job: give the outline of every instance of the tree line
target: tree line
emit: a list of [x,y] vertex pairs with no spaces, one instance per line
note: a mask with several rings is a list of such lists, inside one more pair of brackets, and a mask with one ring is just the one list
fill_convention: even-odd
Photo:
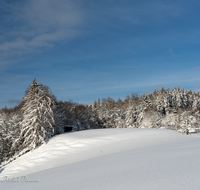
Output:
[[200,93],[196,92],[188,91],[179,87],[172,90],[168,89],[155,90],[152,94],[145,94],[139,97],[138,95],[133,93],[131,96],[127,96],[124,100],[119,99],[116,101],[111,98],[105,98],[96,100],[90,105],[79,104],[71,101],[57,101],[55,97],[48,86],[40,84],[34,79],[28,90],[26,92],[25,96],[19,105],[12,109],[4,108],[0,111],[0,163],[1,167],[7,163],[45,143],[54,135],[70,131],[77,131],[90,129],[109,128],[156,128],[167,127],[180,132],[190,131],[197,132],[199,131],[200,112]]

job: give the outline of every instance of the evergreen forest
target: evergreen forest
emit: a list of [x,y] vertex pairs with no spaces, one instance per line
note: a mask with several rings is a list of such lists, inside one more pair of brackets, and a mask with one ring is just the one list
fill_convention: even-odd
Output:
[[124,100],[119,99],[116,101],[110,97],[96,100],[90,105],[85,105],[70,101],[57,101],[51,90],[48,86],[38,83],[35,78],[25,94],[25,96],[22,100],[19,105],[11,109],[5,108],[0,109],[0,168],[18,157],[38,147],[42,144],[47,142],[52,136],[66,132],[91,129],[112,128],[168,128],[181,133],[198,133],[200,129],[199,127],[200,119],[200,93],[196,92],[188,91],[179,87],[172,90],[168,89],[155,90],[152,94],[145,94],[139,97],[137,94],[128,95]]

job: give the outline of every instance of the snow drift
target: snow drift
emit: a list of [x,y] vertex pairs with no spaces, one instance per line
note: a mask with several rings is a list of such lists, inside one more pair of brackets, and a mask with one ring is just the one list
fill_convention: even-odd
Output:
[[40,189],[56,189],[85,190],[112,189],[116,190],[127,189],[147,190],[176,189],[199,189],[200,168],[199,164],[200,156],[200,139],[198,135],[193,135],[189,136],[183,135],[171,130],[163,129],[139,129],[134,128],[130,129],[103,129],[89,130],[58,135],[50,139],[49,143],[45,144],[34,150],[22,156],[6,166],[1,170],[0,177],[0,187],[7,190]]

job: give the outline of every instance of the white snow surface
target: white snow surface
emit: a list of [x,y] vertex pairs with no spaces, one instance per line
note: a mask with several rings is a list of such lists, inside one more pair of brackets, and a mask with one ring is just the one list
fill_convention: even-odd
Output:
[[[37,189],[48,190],[129,190],[200,190],[200,136],[196,135],[183,135],[171,130],[163,129],[143,129],[129,128],[127,129],[98,129],[67,133],[55,136],[49,142],[30,152],[18,158],[14,161],[4,167],[0,172],[0,189],[9,190],[33,190]],[[24,181],[25,177],[27,181]]]

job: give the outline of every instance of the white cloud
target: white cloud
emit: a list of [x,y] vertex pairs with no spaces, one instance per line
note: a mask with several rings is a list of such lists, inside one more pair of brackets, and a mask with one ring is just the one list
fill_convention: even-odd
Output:
[[[2,17],[7,24],[1,25],[3,33],[0,33],[0,55],[2,60],[0,60],[0,68],[7,59],[11,60],[10,57],[15,55],[31,53],[43,50],[54,47],[55,43],[66,41],[71,39],[77,36],[80,32],[80,27],[83,22],[83,13],[80,6],[77,1],[65,0],[36,0],[32,1],[23,1],[11,4],[8,4],[4,2],[0,2],[1,9],[8,13]],[[10,31],[8,28],[8,24],[12,27]]]
[[123,4],[126,6],[118,6],[112,7],[112,10],[105,12],[105,14],[109,14],[116,18],[116,17],[121,20],[123,21],[127,21],[133,24],[140,25],[145,25],[155,23],[162,23],[167,21],[168,19],[173,18],[179,18],[181,15],[183,11],[183,7],[179,2],[173,1],[175,2],[159,1],[146,1],[142,2],[141,0],[141,3],[135,3],[133,2],[128,8],[126,4]]
[[0,83],[6,83],[15,82],[21,79],[21,78],[25,78],[28,76],[22,75],[15,75],[17,76],[7,77],[0,77]]
[[171,47],[169,50],[170,53],[173,53],[173,49]]
[[196,70],[200,70],[200,67],[198,66],[194,67],[191,69]]

